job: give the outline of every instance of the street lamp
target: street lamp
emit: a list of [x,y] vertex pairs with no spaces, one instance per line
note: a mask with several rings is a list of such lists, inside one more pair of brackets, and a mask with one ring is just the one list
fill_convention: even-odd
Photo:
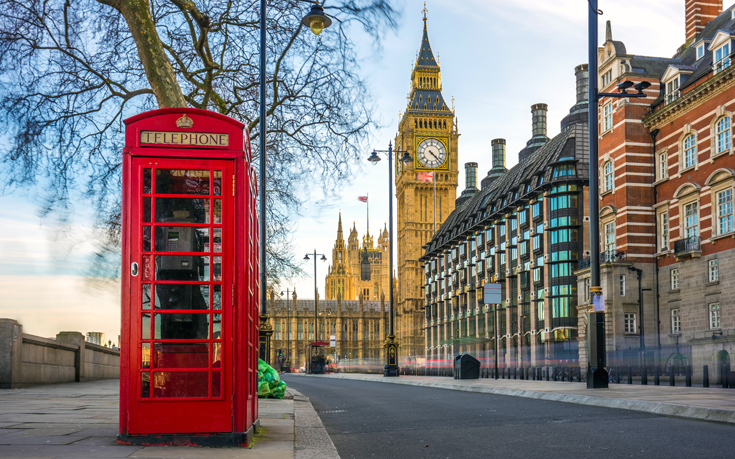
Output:
[[[259,197],[260,201],[259,212],[260,216],[259,235],[260,310],[259,337],[259,351],[261,359],[270,364],[270,340],[273,330],[268,321],[267,308],[267,302],[266,247],[266,121],[267,117],[266,102],[266,34],[267,0],[260,0],[260,48],[259,71],[259,124],[260,184]],[[325,13],[318,0],[296,0],[301,2],[313,4],[310,11],[302,20],[302,24],[308,26],[315,35],[319,35],[323,29],[329,27],[332,21]]]
[[[386,351],[386,364],[384,368],[384,377],[397,377],[399,370],[397,359],[398,344],[395,338],[394,331],[394,314],[393,291],[394,289],[392,275],[393,277],[393,191],[392,160],[394,151],[392,147],[392,143],[389,142],[388,150],[374,150],[368,159],[374,165],[381,160],[379,153],[387,154],[389,174],[388,176],[389,200],[389,307],[390,311],[389,330],[389,334],[384,344]],[[404,165],[408,166],[413,160],[407,151],[394,150],[396,154],[404,153],[400,160]]]
[[[286,305],[287,321],[286,325],[287,343],[287,354],[286,361],[289,374],[291,370],[290,353],[291,328],[290,317],[290,307],[289,303],[292,297],[295,299],[296,297],[296,292],[294,287],[292,294],[289,288],[287,288],[285,293],[286,297]],[[282,298],[285,292],[281,291]]]
[[[608,373],[606,369],[605,328],[605,313],[600,282],[599,222],[598,145],[598,100],[605,97],[618,98],[643,98],[648,97],[642,92],[651,85],[646,81],[635,84],[628,81],[621,82],[617,86],[619,93],[598,93],[598,64],[597,59],[598,17],[603,12],[597,9],[598,0],[588,0],[588,45],[589,73],[588,96],[589,110],[588,114],[589,144],[589,197],[590,219],[590,292],[588,318],[588,340],[589,352],[588,357],[587,388],[608,388]],[[630,87],[636,89],[638,93],[627,93]],[[595,307],[595,297],[600,307]]]
[[[318,305],[317,298],[318,294],[317,287],[317,256],[321,255],[321,261],[327,261],[326,255],[322,254],[318,254],[315,249],[313,254],[314,260],[314,295],[315,309],[314,338],[314,342],[318,342]],[[312,367],[311,358],[310,354],[309,361],[309,373],[314,374],[315,369]],[[310,254],[307,253],[304,258],[304,260],[310,260]],[[312,344],[311,348],[313,353],[314,344]]]

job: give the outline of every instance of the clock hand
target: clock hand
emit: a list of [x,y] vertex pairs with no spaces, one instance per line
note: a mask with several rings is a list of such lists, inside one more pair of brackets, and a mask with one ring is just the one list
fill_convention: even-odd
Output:
[[432,152],[431,151],[427,151],[427,154],[430,154],[434,160],[438,160],[437,156]]

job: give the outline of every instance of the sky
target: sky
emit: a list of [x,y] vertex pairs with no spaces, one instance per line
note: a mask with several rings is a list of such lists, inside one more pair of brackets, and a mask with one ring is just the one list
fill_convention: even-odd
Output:
[[[464,186],[464,162],[478,162],[480,179],[491,167],[490,140],[503,137],[507,141],[506,165],[510,168],[517,163],[517,154],[531,137],[531,104],[548,103],[548,137],[558,135],[560,122],[575,101],[574,67],[587,61],[587,2],[583,0],[427,0],[428,31],[432,48],[441,65],[444,99],[454,101],[459,133],[460,194]],[[26,194],[18,193],[0,197],[0,318],[11,318],[23,323],[24,332],[52,338],[58,331],[101,331],[116,343],[120,325],[120,283],[85,277],[88,257],[92,253],[90,216],[78,208],[71,225],[60,239],[57,223],[39,216],[40,204]],[[326,202],[317,188],[309,192],[301,217],[295,217],[293,238],[294,254],[307,275],[282,281],[283,290],[296,288],[300,299],[314,298],[314,261],[303,261],[304,254],[316,252],[330,259],[337,232],[338,214],[341,210],[346,235],[354,223],[361,237],[366,227],[366,205],[358,201],[358,196],[369,195],[371,232],[387,223],[389,190],[387,160],[374,166],[366,160],[373,148],[384,150],[395,136],[400,113],[405,111],[412,67],[421,41],[423,0],[397,0],[402,12],[397,32],[387,32],[380,51],[373,49],[371,40],[354,30],[361,66],[381,128],[375,132],[361,164],[355,165],[356,177],[344,185],[337,200]],[[684,0],[658,0],[651,2],[628,0],[600,0],[598,7],[604,12],[599,18],[599,44],[604,41],[605,21],[612,21],[613,38],[624,42],[630,55],[671,56],[684,41]],[[322,295],[329,262],[317,261],[317,286]]]

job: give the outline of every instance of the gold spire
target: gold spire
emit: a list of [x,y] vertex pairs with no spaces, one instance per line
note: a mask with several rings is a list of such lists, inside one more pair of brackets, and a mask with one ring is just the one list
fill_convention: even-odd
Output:
[[426,1],[424,1],[423,15],[423,19],[425,23],[427,20],[427,13],[428,11],[426,7]]

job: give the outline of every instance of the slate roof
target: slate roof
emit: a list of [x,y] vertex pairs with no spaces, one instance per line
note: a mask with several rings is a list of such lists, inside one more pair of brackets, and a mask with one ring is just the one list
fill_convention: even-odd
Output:
[[[407,110],[409,114],[424,115],[433,114],[431,115],[441,114],[451,116],[453,115],[452,111],[447,105],[440,90],[417,89],[413,91],[410,104]],[[436,109],[434,109],[434,105],[436,105]]]
[[420,49],[416,64],[417,67],[434,67],[438,69],[439,67],[435,59],[429,42],[427,26],[426,22],[426,18],[424,18],[424,24],[422,40]]
[[[531,154],[525,161],[516,165],[470,199],[463,202],[451,213],[426,247],[422,261],[451,248],[454,242],[468,236],[488,222],[498,218],[546,188],[562,183],[575,182],[587,182],[589,178],[588,133],[586,118],[584,120],[569,126],[545,145]],[[571,178],[567,177],[552,178],[553,165],[563,158],[573,158],[568,162],[576,162],[577,175]]]

